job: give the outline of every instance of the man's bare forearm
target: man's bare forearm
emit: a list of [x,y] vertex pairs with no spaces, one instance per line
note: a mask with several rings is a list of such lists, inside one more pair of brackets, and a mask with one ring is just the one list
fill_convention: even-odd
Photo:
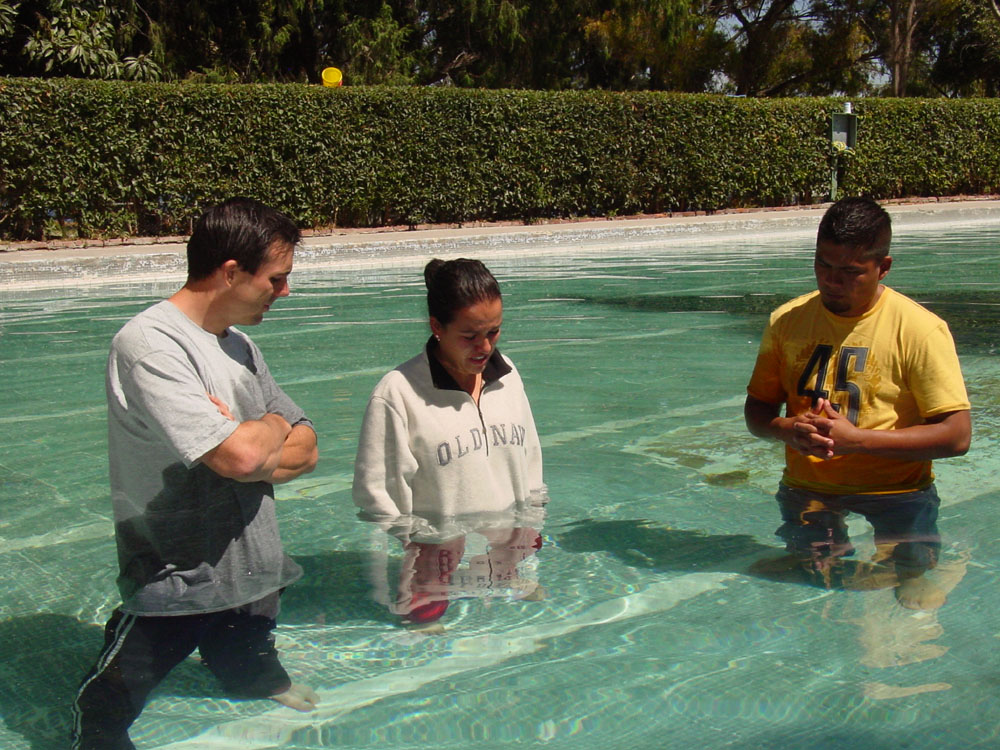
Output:
[[287,482],[303,474],[313,471],[318,460],[318,452],[316,435],[311,427],[301,424],[292,428],[285,440],[281,449],[278,462],[270,477],[272,483],[282,483]]
[[200,461],[222,476],[243,482],[269,481],[274,471],[278,468],[284,443],[291,430],[286,420],[277,414],[265,414],[261,419],[245,421],[221,444],[201,457]]

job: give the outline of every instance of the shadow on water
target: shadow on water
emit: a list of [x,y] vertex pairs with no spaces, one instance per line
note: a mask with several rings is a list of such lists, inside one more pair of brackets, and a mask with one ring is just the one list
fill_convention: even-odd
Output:
[[[986,290],[951,292],[906,289],[902,291],[947,321],[960,352],[975,353],[983,352],[994,353],[1000,345],[995,335],[989,335],[1000,328],[1000,292]],[[593,296],[582,295],[578,298],[585,304],[604,305],[623,310],[657,313],[682,312],[718,312],[755,318],[747,324],[758,336],[763,325],[757,316],[766,316],[777,307],[791,299],[789,295],[767,294],[739,294],[715,296],[675,295],[652,293],[627,296]]]
[[0,664],[3,672],[0,678],[0,709],[6,729],[25,737],[33,750],[64,750],[68,743],[71,717],[70,709],[80,681],[98,653],[103,640],[101,627],[81,622],[72,617],[54,614],[34,614],[29,616],[10,619],[0,623]]
[[946,321],[952,333],[960,353],[981,353],[995,354],[1000,346],[1000,336],[996,335],[1000,327],[1000,292],[978,291],[951,294],[938,292],[914,293],[909,295]]
[[691,530],[674,529],[642,519],[599,521],[586,519],[572,524],[568,531],[552,534],[561,550],[572,552],[607,552],[629,566],[657,571],[706,572],[747,572],[749,564],[760,557],[779,553],[780,549],[760,543],[751,536],[742,534],[722,535],[711,535]]
[[[72,705],[82,679],[92,666],[103,644],[103,627],[63,615],[42,613],[0,622],[0,713],[8,730],[24,737],[32,750],[66,750],[72,718]],[[212,674],[195,659],[189,659],[173,670],[154,693],[193,697],[225,697]]]
[[675,295],[651,293],[628,296],[606,296],[582,295],[577,298],[586,304],[605,305],[621,309],[639,312],[721,312],[750,315],[759,314],[768,314],[776,307],[791,299],[788,295],[765,294],[723,295],[719,296]]
[[33,750],[64,750],[68,743],[71,718],[71,706],[82,678],[97,656],[103,641],[102,627],[85,623],[69,616],[43,613],[6,620],[0,624],[0,711],[7,729],[24,737]]
[[334,624],[360,621],[397,622],[384,608],[373,600],[370,593],[371,589],[367,573],[370,555],[357,551],[334,551],[310,556],[295,556],[295,560],[304,570],[304,576],[283,593],[279,624]]
[[765,580],[801,585],[828,590],[865,590],[894,587],[896,580],[891,574],[881,579],[875,575],[881,568],[855,559],[839,558],[827,574],[820,574],[798,564],[790,565],[779,564],[787,558],[784,548],[762,544],[751,536],[742,534],[712,535],[692,530],[673,529],[642,519],[614,521],[594,521],[587,519],[571,524],[568,531],[553,534],[559,548],[571,552],[607,552],[628,566],[660,572],[725,572],[746,575]]
[[[25,738],[31,750],[66,750],[72,720],[71,707],[81,680],[94,663],[103,644],[103,627],[63,615],[42,613],[0,621],[0,714],[7,730]],[[368,597],[369,586],[365,576],[366,555],[359,552],[335,552],[327,554],[295,558],[305,570],[305,576],[287,589],[283,596],[279,624],[340,623],[352,620],[391,621],[390,615]],[[152,695],[225,699],[225,693],[210,672],[202,666],[197,658],[190,658],[173,670]]]

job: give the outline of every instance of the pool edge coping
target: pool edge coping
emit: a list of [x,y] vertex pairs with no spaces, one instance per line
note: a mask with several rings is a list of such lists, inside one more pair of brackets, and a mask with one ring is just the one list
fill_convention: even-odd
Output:
[[[493,255],[501,245],[508,253],[550,251],[561,246],[569,250],[585,237],[628,238],[643,235],[663,241],[716,242],[730,235],[746,236],[747,232],[775,233],[812,232],[829,203],[774,209],[736,209],[718,213],[694,212],[670,215],[573,220],[531,224],[499,223],[407,229],[395,228],[340,230],[328,233],[309,232],[303,237],[297,265],[303,269],[335,265],[405,262],[432,255],[454,255],[463,246],[469,254]],[[85,241],[68,247],[0,250],[0,280],[7,291],[147,280],[157,274],[164,280],[182,278],[187,237],[136,240],[129,244],[89,244]],[[899,230],[979,223],[1000,223],[1000,198],[985,196],[980,198],[948,200],[933,199],[884,203]],[[94,267],[99,263],[118,263],[118,268]]]

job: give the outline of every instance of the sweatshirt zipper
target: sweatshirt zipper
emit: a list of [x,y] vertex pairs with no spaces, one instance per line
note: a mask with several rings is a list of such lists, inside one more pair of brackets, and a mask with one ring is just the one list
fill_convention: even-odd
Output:
[[480,404],[485,393],[487,383],[484,382],[480,392],[480,402],[475,402],[470,393],[470,398],[473,402],[477,410],[482,428],[484,445],[486,450],[487,458],[489,455],[489,442],[484,417],[481,409]]

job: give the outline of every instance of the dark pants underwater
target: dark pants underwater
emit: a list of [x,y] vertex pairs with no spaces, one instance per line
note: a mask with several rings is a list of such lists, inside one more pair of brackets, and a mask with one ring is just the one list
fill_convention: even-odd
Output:
[[142,711],[148,695],[174,667],[185,659],[197,648],[205,664],[220,681],[227,694],[237,698],[266,698],[286,691],[291,683],[277,656],[273,634],[280,596],[276,593],[241,608],[206,614],[160,617],[137,616],[116,610],[106,625],[104,647],[94,667],[82,681],[75,703],[71,748],[75,750],[133,750],[126,731]]
[[855,553],[847,532],[846,518],[851,512],[861,514],[873,527],[875,544],[884,563],[893,565],[898,573],[905,575],[918,575],[936,565],[941,543],[936,523],[940,501],[933,485],[923,490],[892,494],[868,495],[830,495],[780,485],[776,498],[780,506],[783,524],[776,532],[786,543],[786,549],[804,561],[809,560],[822,564]]

